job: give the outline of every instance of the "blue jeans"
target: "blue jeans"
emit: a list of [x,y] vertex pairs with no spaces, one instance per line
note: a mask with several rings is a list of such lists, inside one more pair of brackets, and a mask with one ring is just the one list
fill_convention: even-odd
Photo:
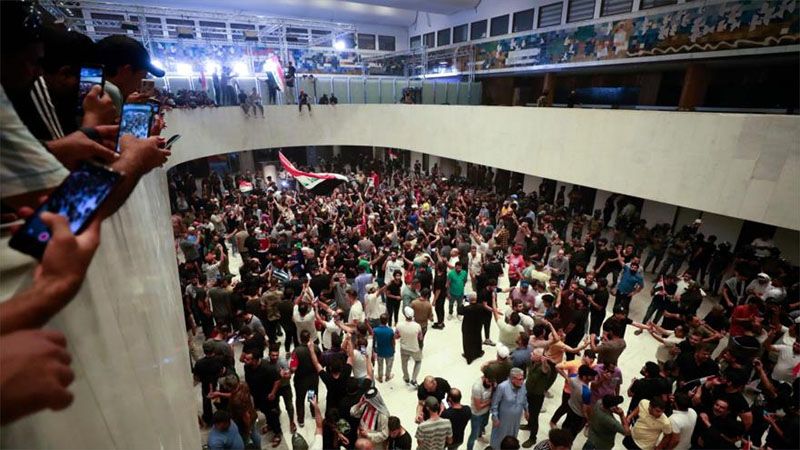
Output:
[[473,450],[474,443],[479,436],[481,434],[485,431],[485,427],[487,426],[489,418],[489,410],[485,414],[481,415],[477,415],[473,414],[471,418],[471,432],[467,442],[467,450]]

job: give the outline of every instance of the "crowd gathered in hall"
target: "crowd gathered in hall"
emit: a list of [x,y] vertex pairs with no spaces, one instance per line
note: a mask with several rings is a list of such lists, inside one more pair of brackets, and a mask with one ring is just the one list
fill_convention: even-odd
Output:
[[[209,446],[221,438],[215,423],[222,410],[231,415],[244,445],[258,442],[265,431],[275,447],[283,437],[279,416],[286,413],[291,432],[304,425],[307,391],[320,394],[309,409],[322,411],[322,448],[534,448],[538,450],[571,448],[577,435],[585,435],[584,448],[739,448],[744,444],[767,448],[796,448],[797,397],[800,344],[795,341],[799,311],[797,275],[769,238],[759,238],[733,253],[731,244],[703,234],[702,219],[678,229],[638,220],[633,201],[617,195],[599,210],[585,211],[576,193],[550,190],[547,182],[531,192],[492,189],[495,171],[471,164],[465,173],[443,178],[437,166],[424,171],[418,161],[406,169],[394,158],[367,159],[353,166],[336,158],[320,164],[319,170],[351,174],[351,180],[327,195],[285,188],[281,181],[246,172],[196,178],[181,166],[171,171],[173,222],[188,333],[206,338],[193,374],[202,386],[202,423],[211,427]],[[640,374],[623,374],[638,379],[623,393],[620,362],[646,338],[659,342]],[[474,384],[454,386],[445,373],[428,373],[424,360],[460,354],[463,370],[474,371]],[[381,391],[401,378],[417,408],[398,409],[382,400]],[[236,379],[250,391],[234,405],[211,401],[231,394],[221,380]],[[436,329],[460,327],[463,342],[442,342]],[[562,405],[550,416],[541,411],[545,397],[561,395]],[[629,315],[631,302],[645,303],[642,316]],[[255,427],[256,409],[265,415],[266,427]],[[713,304],[707,314],[697,315],[703,302]],[[473,363],[487,352],[492,358],[482,364]],[[417,426],[413,437],[405,430],[410,422]],[[244,366],[237,370],[234,354]]]

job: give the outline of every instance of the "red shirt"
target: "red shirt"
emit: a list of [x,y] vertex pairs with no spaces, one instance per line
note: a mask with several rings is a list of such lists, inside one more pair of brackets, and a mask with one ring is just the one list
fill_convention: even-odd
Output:
[[737,306],[733,309],[731,320],[730,334],[733,338],[744,334],[744,329],[735,319],[751,319],[758,315],[758,309],[756,305],[750,304]]

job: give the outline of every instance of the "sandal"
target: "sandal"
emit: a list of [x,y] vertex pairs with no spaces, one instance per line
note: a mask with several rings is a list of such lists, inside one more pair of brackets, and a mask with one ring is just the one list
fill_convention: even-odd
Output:
[[293,422],[291,422],[290,425],[290,432],[293,434],[297,431],[297,427],[295,423]]
[[277,434],[273,437],[273,438],[271,442],[272,443],[272,447],[275,448],[279,446],[281,444],[282,440],[282,436]]

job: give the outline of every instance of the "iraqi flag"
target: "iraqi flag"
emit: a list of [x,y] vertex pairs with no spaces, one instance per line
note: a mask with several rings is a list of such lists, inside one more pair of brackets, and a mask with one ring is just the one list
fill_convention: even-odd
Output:
[[304,172],[299,170],[279,151],[279,158],[285,170],[293,177],[305,188],[315,194],[320,195],[330,195],[338,185],[349,180],[347,176],[331,173],[320,173]]

